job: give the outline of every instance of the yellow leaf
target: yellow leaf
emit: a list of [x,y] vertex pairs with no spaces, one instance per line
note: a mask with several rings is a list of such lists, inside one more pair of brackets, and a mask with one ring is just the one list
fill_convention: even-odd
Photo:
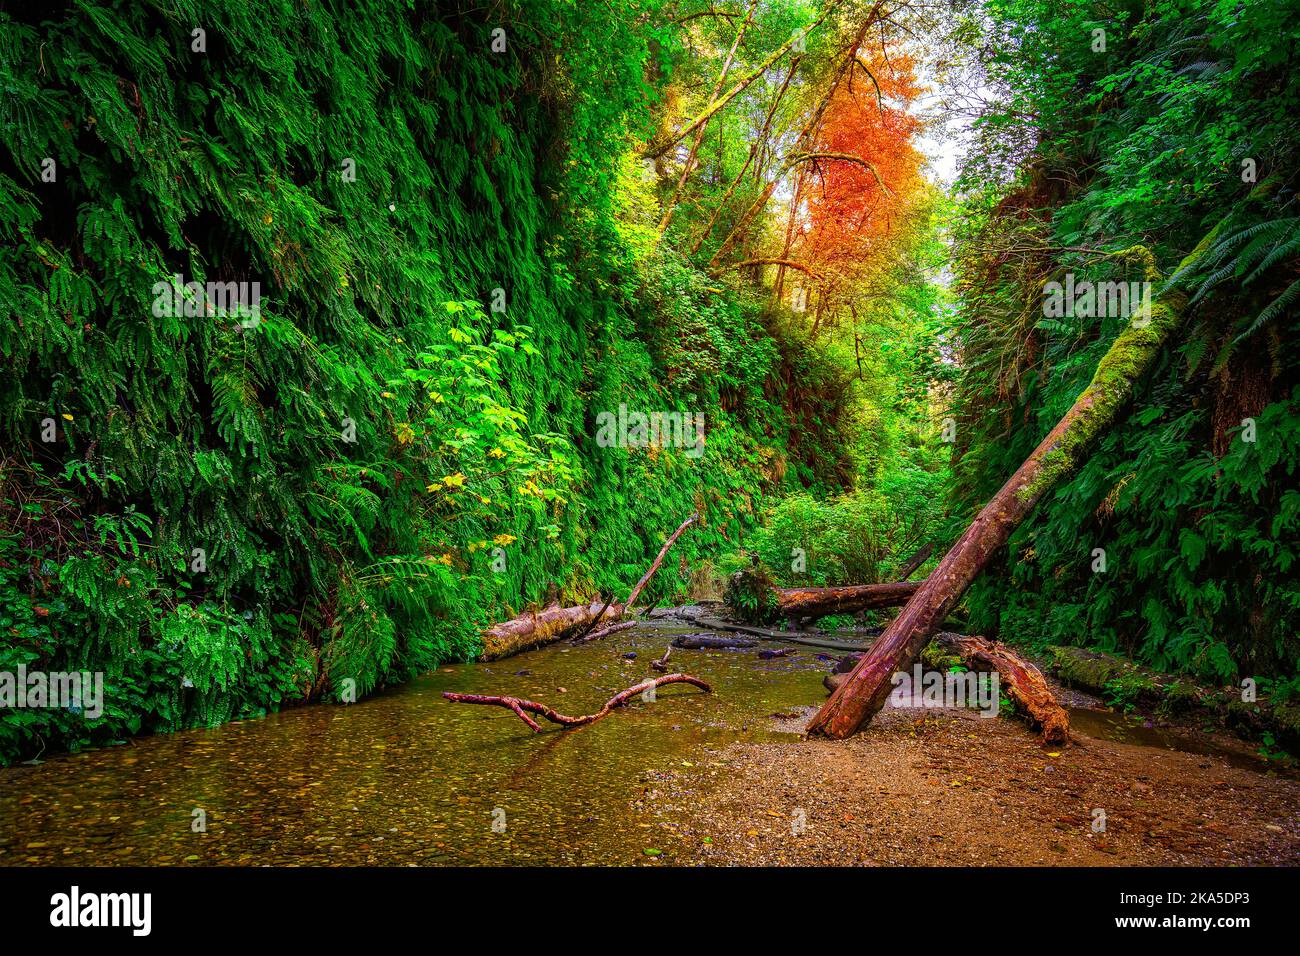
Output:
[[466,479],[462,473],[457,472],[456,474],[445,476],[442,480],[444,485],[448,487],[460,487],[464,486]]
[[71,414],[67,413],[63,413],[62,418],[67,421],[73,421],[75,417]]

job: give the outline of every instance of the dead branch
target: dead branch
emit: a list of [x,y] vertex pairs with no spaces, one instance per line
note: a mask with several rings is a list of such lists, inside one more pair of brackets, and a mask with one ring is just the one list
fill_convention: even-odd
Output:
[[676,673],[649,679],[616,694],[596,713],[579,716],[570,716],[559,713],[547,705],[525,699],[506,696],[467,694],[445,691],[442,696],[452,702],[498,706],[510,709],[535,732],[541,732],[542,728],[528,713],[536,714],[551,722],[569,728],[584,726],[603,718],[635,696],[653,688],[675,683],[686,683],[699,688],[706,693],[712,693],[711,685],[701,679],[682,673]]
[[574,644],[582,644],[601,639],[611,634],[626,630],[636,626],[637,621],[626,621],[618,623],[611,624],[575,638],[570,642]]

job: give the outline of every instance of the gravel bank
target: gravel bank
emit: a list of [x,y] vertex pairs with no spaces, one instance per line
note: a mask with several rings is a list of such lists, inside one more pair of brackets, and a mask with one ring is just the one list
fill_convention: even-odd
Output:
[[[1232,765],[1223,759],[1079,736],[1073,745],[1049,751],[1020,722],[946,710],[885,712],[867,731],[847,741],[791,739],[788,743],[739,744],[709,753],[698,768],[666,774],[637,802],[654,812],[675,846],[660,862],[681,864],[800,865],[1247,865],[1300,863],[1300,781]],[[795,732],[805,724],[809,711],[773,722]],[[1105,813],[1105,831],[1096,831],[1097,810]]]

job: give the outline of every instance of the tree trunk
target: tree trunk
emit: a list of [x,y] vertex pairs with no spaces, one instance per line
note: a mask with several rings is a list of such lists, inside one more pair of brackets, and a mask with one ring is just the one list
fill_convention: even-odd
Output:
[[643,154],[645,158],[656,158],[663,155],[698,128],[709,121],[711,117],[742,92],[788,52],[801,38],[805,38],[824,21],[839,4],[840,0],[835,0],[816,21],[799,34],[792,34],[788,39],[753,70],[739,81],[723,96],[714,98],[703,112],[679,131],[651,144]]
[[802,162],[811,160],[805,153],[805,144],[809,142],[843,77],[846,70],[850,68],[867,33],[880,17],[880,4],[876,3],[860,28],[850,49],[848,58],[841,63],[829,83],[826,91],[792,143],[793,157],[785,162],[777,173],[741,216],[725,239],[710,259],[708,271],[720,271],[720,263],[746,234],[751,223],[765,207],[785,173]]
[[918,582],[897,582],[892,583],[827,587],[772,589],[780,612],[790,618],[814,619],[835,614],[855,613],[864,610],[905,605],[922,585]]
[[1035,666],[1017,655],[1004,645],[984,638],[945,632],[936,636],[936,642],[958,654],[970,669],[996,672],[1002,685],[1014,703],[1031,725],[1039,729],[1044,743],[1059,744],[1069,742],[1069,715],[1053,696],[1041,671]]
[[[1147,372],[1180,322],[1188,299],[1184,292],[1166,289],[1151,305],[1149,317],[1136,314],[1102,359],[1092,381],[1040,445],[988,503],[868,653],[824,705],[807,728],[810,733],[841,739],[856,732],[882,708],[891,690],[891,676],[898,671],[906,671],[991,558],[1050,490],[1077,468],[1087,447],[1117,421],[1141,377]],[[1146,280],[1159,281],[1151,252],[1135,246],[1115,256],[1140,259],[1146,267]],[[1183,262],[1179,269],[1192,267],[1212,242],[1221,227],[1214,229]]]
[[[693,142],[672,195],[668,201],[658,227],[659,234],[663,235],[669,226],[678,202],[695,162],[707,125],[707,121],[697,127]],[[736,52],[754,16],[757,6],[757,0],[750,4],[748,13],[737,32],[715,85],[710,96],[709,106],[716,102],[732,66]]]
[[801,59],[801,54],[792,58],[790,68],[769,109],[762,127],[750,148],[746,161],[723,195],[713,203],[714,209],[707,224],[692,245],[688,255],[693,256],[697,253],[712,231],[720,215],[730,201],[751,164],[753,164],[761,145],[768,135],[772,121]]
[[[957,654],[971,670],[997,672],[1000,686],[1005,687],[1009,696],[1030,725],[1040,730],[1044,744],[1061,744],[1069,741],[1069,715],[1056,700],[1040,670],[1003,645],[983,638],[945,632],[936,636],[935,641],[945,649]],[[823,682],[828,691],[834,692],[849,679],[848,666],[841,670],[838,664],[836,670],[824,677]]]

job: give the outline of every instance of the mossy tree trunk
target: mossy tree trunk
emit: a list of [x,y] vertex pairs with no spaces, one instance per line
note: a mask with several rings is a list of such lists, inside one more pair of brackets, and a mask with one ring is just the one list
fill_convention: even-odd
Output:
[[[842,739],[855,733],[881,709],[892,690],[891,675],[908,669],[992,557],[1049,491],[1078,468],[1086,450],[1098,436],[1115,424],[1142,376],[1152,365],[1180,323],[1188,301],[1185,292],[1167,289],[1152,302],[1148,316],[1136,314],[1101,360],[1092,381],[1056,426],[983,509],[845,681],[841,683],[808,726],[808,733]],[[1147,282],[1160,280],[1151,253],[1140,246],[1114,254],[1119,258],[1136,259],[1144,264]],[[1215,228],[1181,264],[1179,272],[1197,263],[1223,225]]]

